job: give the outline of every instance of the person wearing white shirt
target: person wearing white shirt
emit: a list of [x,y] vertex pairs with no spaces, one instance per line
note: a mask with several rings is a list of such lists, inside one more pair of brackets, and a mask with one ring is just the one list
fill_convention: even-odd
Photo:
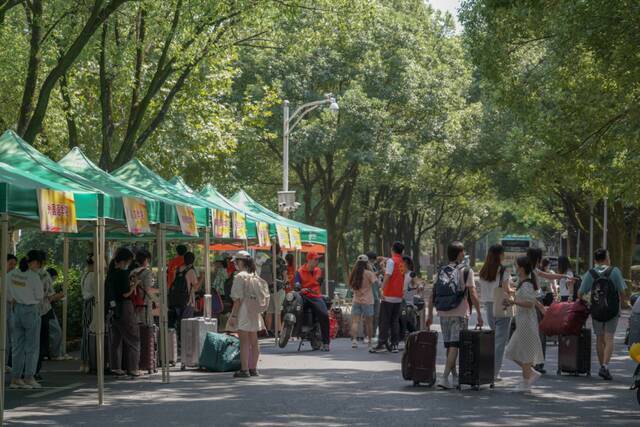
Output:
[[[41,388],[40,384],[36,382],[34,378],[39,356],[40,305],[44,297],[43,285],[38,271],[42,266],[42,257],[40,252],[36,250],[30,250],[25,258],[21,259],[19,267],[8,274],[7,278],[9,299],[14,301],[12,313],[12,380],[9,388]],[[20,378],[24,373],[24,380]]]

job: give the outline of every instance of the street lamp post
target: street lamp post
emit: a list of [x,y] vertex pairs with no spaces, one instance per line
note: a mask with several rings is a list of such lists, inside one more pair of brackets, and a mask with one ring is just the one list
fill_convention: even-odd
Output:
[[295,200],[295,191],[289,191],[289,136],[305,115],[322,106],[328,104],[331,112],[338,113],[339,107],[335,99],[331,94],[327,94],[324,99],[304,104],[294,111],[291,116],[289,112],[289,101],[285,99],[283,107],[283,190],[278,193],[278,205],[279,211],[286,215],[290,212],[295,210],[299,205]]

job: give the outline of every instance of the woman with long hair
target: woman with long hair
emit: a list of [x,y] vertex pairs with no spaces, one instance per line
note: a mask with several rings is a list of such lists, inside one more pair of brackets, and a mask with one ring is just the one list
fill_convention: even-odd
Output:
[[570,266],[570,261],[568,257],[564,256],[560,256],[558,259],[558,273],[562,274],[564,277],[559,280],[559,294],[561,302],[565,302],[570,300],[574,294],[574,288],[575,282],[568,279],[574,277],[574,274]]
[[[485,261],[479,273],[480,297],[480,301],[485,309],[488,323],[491,329],[495,331],[495,374],[496,380],[500,381],[500,373],[503,361],[505,347],[509,339],[509,333],[511,321],[511,317],[506,316],[496,318],[494,315],[494,304],[501,304],[505,301],[510,299],[512,290],[510,286],[511,280],[510,275],[502,264],[504,259],[504,247],[500,244],[495,244],[490,247],[487,253]],[[498,300],[494,300],[495,288],[502,288],[502,298]]]
[[19,268],[12,270],[7,276],[8,290],[8,300],[13,301],[13,306],[11,320],[12,356],[12,380],[9,387],[30,389],[41,388],[40,384],[34,379],[39,359],[39,345],[41,317],[40,312],[40,306],[45,296],[43,284],[38,271],[42,268],[44,259],[39,250],[30,250],[25,257],[20,260]]
[[521,256],[516,259],[518,282],[514,299],[509,299],[508,304],[517,306],[515,316],[517,327],[506,348],[505,356],[520,366],[522,370],[522,381],[518,387],[518,391],[528,391],[533,383],[538,380],[541,374],[532,368],[534,366],[543,363],[544,359],[539,333],[539,325],[536,310],[544,311],[544,307],[537,299],[538,284],[530,259],[526,256]]
[[137,282],[130,280],[129,267],[134,258],[133,252],[124,246],[117,250],[108,270],[106,279],[115,305],[112,328],[111,344],[111,369],[114,374],[120,376],[126,375],[122,365],[123,353],[126,359],[126,373],[133,377],[139,377],[140,336],[134,304],[130,298],[136,290]]
[[372,286],[377,279],[376,275],[369,269],[369,258],[365,255],[360,255],[357,259],[349,278],[349,286],[353,292],[351,320],[351,326],[352,348],[357,348],[357,340],[358,326],[361,319],[364,321],[369,347],[371,347],[373,331],[374,301]]
[[255,285],[259,281],[263,281],[256,274],[256,268],[255,261],[247,251],[239,251],[233,260],[237,270],[230,293],[233,301],[233,305],[227,325],[227,330],[239,333],[241,369],[234,373],[234,378],[245,378],[259,375],[257,367],[260,351],[258,340],[258,332],[265,328],[262,315],[255,303],[257,297]]

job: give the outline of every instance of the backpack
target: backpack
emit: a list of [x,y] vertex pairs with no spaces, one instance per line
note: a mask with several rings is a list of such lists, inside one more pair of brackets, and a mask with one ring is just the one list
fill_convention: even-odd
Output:
[[[441,268],[438,272],[438,277],[433,289],[433,299],[435,307],[439,311],[448,311],[454,309],[460,305],[465,297],[466,293],[466,284],[470,271],[468,267],[461,268],[448,265]],[[461,283],[459,274],[462,269],[464,282]]]
[[248,308],[250,312],[256,311],[262,313],[266,311],[269,305],[270,294],[267,282],[255,274],[251,274],[246,277],[243,302],[248,305]]
[[598,273],[596,269],[591,269],[589,272],[593,280],[591,291],[591,313],[593,320],[604,322],[611,320],[619,314],[620,306],[619,294],[613,282],[610,277],[613,267],[609,267],[602,273]]
[[193,267],[186,269],[182,271],[177,271],[175,277],[173,284],[169,291],[168,300],[170,307],[182,308],[186,307],[189,301],[190,297],[190,293],[186,277],[187,274]]
[[146,269],[140,269],[139,271],[135,271],[131,273],[130,278],[129,277],[130,282],[135,282],[136,288],[134,292],[130,298],[135,308],[145,307],[145,297],[147,293],[144,289],[141,282],[140,276],[143,271],[146,271]]

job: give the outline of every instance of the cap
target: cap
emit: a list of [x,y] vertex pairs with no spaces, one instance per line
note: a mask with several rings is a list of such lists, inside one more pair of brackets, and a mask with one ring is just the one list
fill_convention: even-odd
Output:
[[314,252],[311,252],[307,254],[306,259],[307,261],[311,261],[320,259],[321,258],[320,255]]
[[368,256],[363,254],[364,255],[359,255],[357,259],[358,262],[369,262],[369,258]]
[[242,250],[238,252],[237,252],[233,258],[234,260],[237,259],[251,259],[251,256],[249,252]]

